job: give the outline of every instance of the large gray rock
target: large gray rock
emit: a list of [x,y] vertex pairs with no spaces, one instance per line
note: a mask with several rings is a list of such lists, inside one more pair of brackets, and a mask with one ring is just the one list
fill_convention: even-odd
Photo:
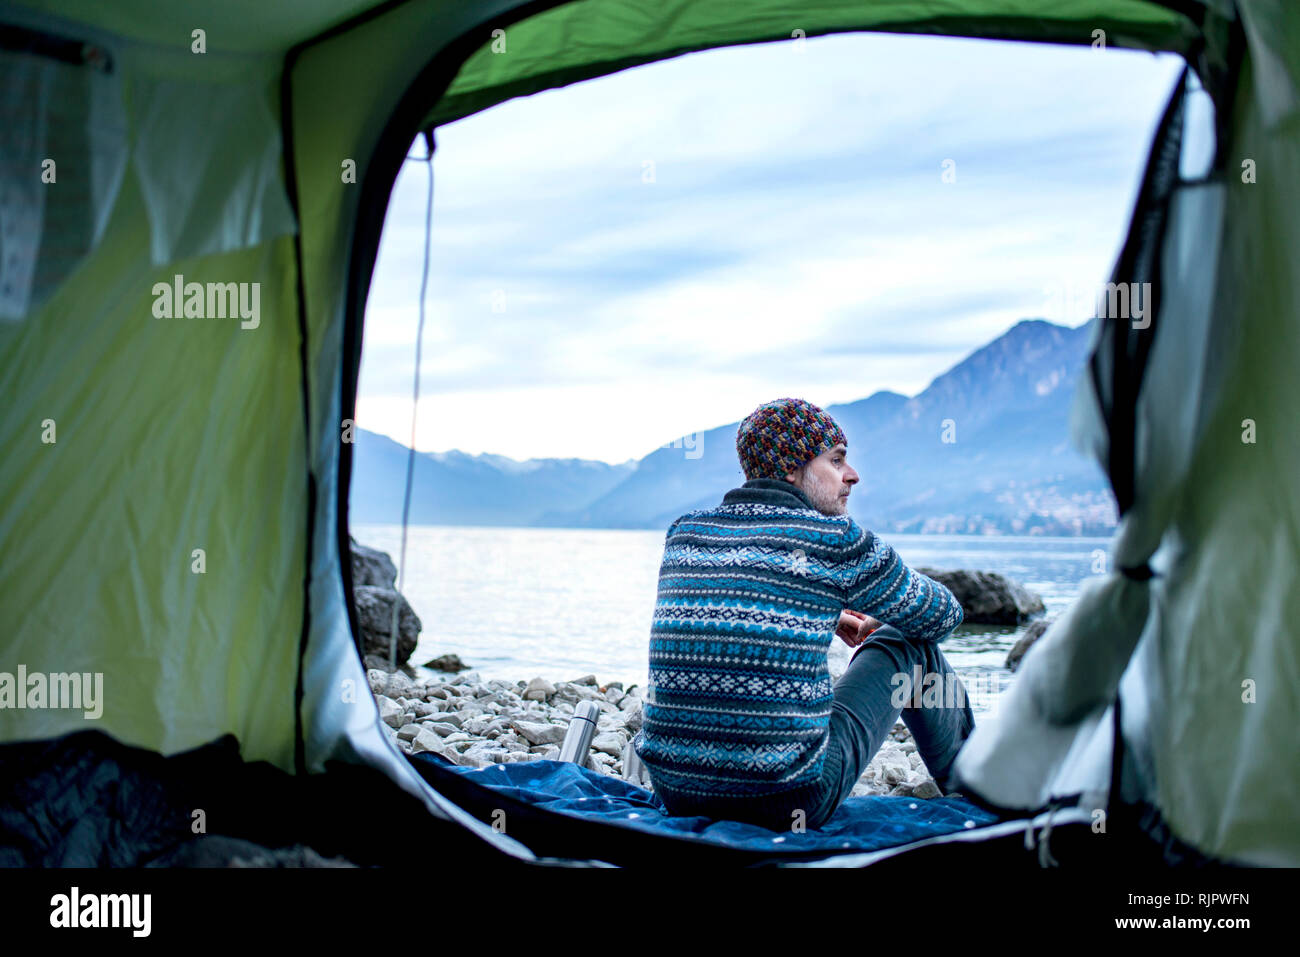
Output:
[[597,724],[597,728],[599,732],[614,731],[626,731],[626,715],[621,712],[616,712],[612,714],[602,714],[598,717]]
[[878,753],[874,762],[879,769],[881,779],[888,785],[893,786],[907,781],[910,776],[911,768],[910,762],[905,754],[899,749],[886,746]]
[[402,727],[406,723],[402,720],[404,713],[403,708],[394,700],[384,695],[376,695],[376,703],[378,707],[380,718],[387,725],[395,729]]
[[628,704],[625,697],[624,723],[628,731],[634,734],[641,730],[643,723],[643,703],[639,698]]
[[584,765],[592,770],[605,774],[613,775],[615,770],[613,766],[615,759],[609,755],[603,752],[593,750],[589,752],[588,759]]
[[529,682],[523,693],[523,698],[527,700],[545,701],[548,696],[556,694],[556,686],[542,677],[536,677]]
[[520,735],[529,741],[532,745],[559,744],[563,742],[567,731],[567,726],[556,724],[544,724],[520,721],[510,723],[513,729]]
[[918,566],[917,571],[946,586],[962,606],[965,624],[1020,624],[1046,611],[1041,597],[1012,580],[997,573],[961,569],[948,571]]
[[404,664],[415,649],[422,626],[419,618],[404,597],[391,589],[374,586],[359,586],[353,589],[363,641],[364,653],[387,660],[389,655],[389,639],[394,603],[398,604],[398,624],[397,663]]
[[493,724],[499,725],[499,720],[486,715],[477,715],[464,721],[461,726],[465,732],[475,736],[481,736],[485,735]]
[[596,735],[591,743],[591,747],[595,750],[614,757],[620,757],[627,739],[616,731],[609,731]]
[[477,744],[465,750],[460,756],[463,763],[474,761],[480,766],[496,763],[506,763],[509,759],[508,754],[505,750],[481,744]]
[[456,754],[454,750],[444,743],[443,738],[433,731],[426,728],[420,730],[413,740],[413,752],[418,753],[426,751],[432,751],[454,761]]
[[415,693],[415,683],[408,677],[398,672],[389,672],[385,669],[368,669],[367,675],[370,687],[373,693],[385,695],[394,699],[404,696],[408,696]]
[[456,654],[448,653],[433,659],[425,663],[424,667],[437,671],[448,672],[456,672],[468,670],[470,666],[465,663]]
[[397,569],[389,556],[384,552],[360,545],[351,539],[352,582],[354,589],[359,586],[371,586],[383,588],[391,591],[396,589]]
[[927,778],[912,789],[912,796],[923,799],[933,799],[942,795],[936,783],[931,779]]
[[1027,651],[1042,635],[1054,619],[1039,619],[1029,624],[1008,653],[1005,663],[1007,669],[1014,672]]
[[426,716],[426,720],[436,722],[443,722],[451,724],[459,728],[463,726],[464,720],[458,713],[450,712],[435,712]]

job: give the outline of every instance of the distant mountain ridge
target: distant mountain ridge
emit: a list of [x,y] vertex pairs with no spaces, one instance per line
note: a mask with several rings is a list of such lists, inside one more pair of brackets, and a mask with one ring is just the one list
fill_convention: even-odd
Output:
[[[410,520],[413,524],[519,526],[534,525],[541,514],[563,504],[590,500],[612,489],[636,468],[632,461],[618,465],[583,459],[530,459],[522,462],[495,454],[472,455],[456,450],[439,453],[416,453],[413,474]],[[384,436],[358,428],[354,450],[352,484],[349,497],[350,521],[355,524],[393,524],[401,521],[409,449]]]
[[[862,478],[850,497],[850,514],[863,525],[880,531],[990,534],[1107,535],[1116,527],[1116,505],[1100,465],[1074,451],[1067,437],[1074,388],[1086,358],[1089,322],[1074,328],[1026,318],[940,376],[914,398],[884,390],[853,402],[825,407],[847,433],[849,462]],[[744,483],[734,447],[739,422],[703,431],[695,448],[665,447],[621,465],[581,459],[532,459],[522,462],[494,454],[472,455],[457,451],[417,454],[411,520],[415,524],[506,525],[560,527],[665,529],[680,513],[718,503],[725,491]],[[351,491],[352,523],[400,522],[407,448],[382,436],[359,430]]]

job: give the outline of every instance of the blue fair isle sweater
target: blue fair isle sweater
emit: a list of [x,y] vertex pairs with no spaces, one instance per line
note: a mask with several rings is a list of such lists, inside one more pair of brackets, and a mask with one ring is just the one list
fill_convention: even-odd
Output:
[[945,586],[905,566],[893,548],[846,516],[829,516],[815,509],[803,491],[781,479],[754,479],[727,493],[719,506],[687,513],[671,524],[666,536],[650,640],[649,679],[642,734],[637,751],[668,810],[687,814],[715,799],[743,799],[760,808],[771,795],[800,799],[815,792],[826,752],[833,695],[826,656],[842,609],[857,610],[895,627],[913,641],[941,641],[963,620],[962,607]]

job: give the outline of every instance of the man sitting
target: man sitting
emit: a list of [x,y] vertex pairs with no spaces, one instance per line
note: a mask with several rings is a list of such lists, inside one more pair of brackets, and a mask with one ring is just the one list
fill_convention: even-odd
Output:
[[[649,650],[649,682],[642,732],[633,744],[669,813],[745,821],[776,830],[822,826],[849,794],[901,713],[935,782],[947,792],[956,755],[975,723],[964,690],[937,645],[963,620],[962,608],[947,587],[905,566],[893,548],[847,516],[848,495],[859,477],[847,462],[847,441],[841,429],[825,411],[803,400],[786,398],[763,404],[738,428],[737,449],[746,482],[725,494],[718,506],[689,512],[672,523],[666,535]],[[832,686],[827,663],[828,646],[837,634],[857,650],[843,676]],[[924,685],[958,689],[941,707],[922,705],[921,688],[912,687],[918,664]]]

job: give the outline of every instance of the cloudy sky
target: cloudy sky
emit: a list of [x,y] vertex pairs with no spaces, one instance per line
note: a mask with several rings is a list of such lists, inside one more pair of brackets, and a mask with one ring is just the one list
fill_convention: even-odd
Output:
[[[738,420],[764,401],[791,394],[825,406],[889,389],[909,395],[1022,318],[1039,317],[1074,326],[1086,320],[1118,252],[1155,122],[1182,64],[1174,56],[1036,44],[858,34],[700,52],[508,102],[437,130],[432,246],[416,448],[625,462],[686,434]],[[408,160],[392,197],[366,312],[357,424],[408,443],[428,170]]]

